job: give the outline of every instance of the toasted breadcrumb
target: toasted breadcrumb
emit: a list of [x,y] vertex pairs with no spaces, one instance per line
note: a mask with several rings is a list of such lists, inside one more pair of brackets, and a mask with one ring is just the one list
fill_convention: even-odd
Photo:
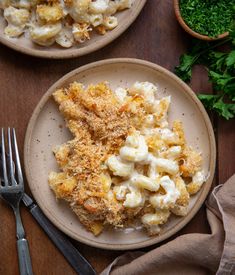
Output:
[[173,132],[177,134],[179,139],[177,143],[177,145],[184,146],[186,143],[184,131],[182,122],[178,120],[176,120],[173,122],[173,126],[172,128]]
[[60,173],[50,172],[49,177],[49,183],[50,187],[54,190],[55,193],[57,198],[63,198],[69,200],[70,200],[73,191],[77,184],[77,181],[75,177],[71,177],[64,173]]
[[186,177],[190,177],[198,171],[200,170],[202,163],[202,158],[201,154],[193,150],[191,147],[187,146],[186,146],[183,151],[182,158],[184,161],[184,163],[180,166],[180,170],[182,174],[182,176]]
[[190,195],[194,195],[195,194],[201,189],[201,185],[199,185],[199,184],[195,182],[190,182],[192,183],[187,184],[187,190]]
[[[103,164],[109,154],[116,153],[124,142],[129,132],[130,126],[128,115],[126,112],[120,111],[120,105],[115,96],[106,83],[101,83],[97,85],[90,85],[85,91],[80,83],[75,82],[70,85],[68,89],[59,89],[53,94],[54,98],[59,105],[59,108],[65,117],[67,126],[74,136],[74,139],[61,146],[57,147],[54,151],[57,161],[64,173],[77,179],[77,183],[72,196],[73,208],[83,224],[92,231],[95,227],[93,223],[89,223],[89,215],[84,214],[84,211],[100,218],[106,219],[110,224],[117,225],[122,222],[122,206],[115,200],[107,199],[107,195],[108,189],[105,190],[103,180],[100,176],[104,171]],[[56,189],[57,197],[61,197],[64,195],[59,193],[61,189]]]
[[107,31],[106,30],[105,26],[101,25],[100,25],[95,28],[95,29],[97,33],[101,35],[105,35]]
[[60,5],[58,4],[56,4],[51,6],[45,5],[38,5],[36,11],[36,12],[38,16],[41,20],[46,22],[47,23],[54,23],[60,20],[63,16],[63,11]]
[[190,197],[186,187],[186,185],[183,179],[179,176],[177,176],[174,180],[176,187],[180,193],[180,195],[176,202],[177,205],[183,206],[187,206],[189,203],[189,201]]

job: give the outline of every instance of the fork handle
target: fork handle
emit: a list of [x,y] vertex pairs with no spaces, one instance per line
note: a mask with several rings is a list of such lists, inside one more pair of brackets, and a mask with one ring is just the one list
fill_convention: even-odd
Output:
[[29,251],[29,248],[28,243],[26,239],[23,238],[18,240],[17,241],[18,254],[20,273],[22,275],[33,275],[32,267],[31,262]]

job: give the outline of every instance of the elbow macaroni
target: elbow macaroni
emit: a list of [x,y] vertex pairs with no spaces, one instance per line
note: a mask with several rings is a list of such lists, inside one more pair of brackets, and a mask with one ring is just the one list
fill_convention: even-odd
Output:
[[114,92],[120,102],[124,102],[125,99],[127,95],[127,90],[121,87],[118,87]]
[[92,13],[97,14],[107,13],[106,12],[109,6],[109,0],[97,0],[95,1],[90,3],[89,7],[89,11]]
[[151,103],[154,103],[155,97],[155,93],[157,92],[157,88],[154,84],[147,82],[135,82],[134,84],[129,90],[130,95],[136,95],[136,94],[144,96],[145,100]]
[[109,17],[105,17],[103,20],[103,24],[106,28],[107,30],[111,30],[115,28],[118,24],[118,21],[116,17],[114,16],[107,16]]
[[137,190],[133,188],[129,187],[130,192],[126,194],[126,196],[125,200],[123,204],[124,207],[129,208],[135,208],[140,206],[143,205],[143,197],[140,191]]
[[55,41],[56,37],[60,32],[62,30],[62,26],[59,22],[55,24],[50,24],[42,26],[32,25],[29,32],[32,40],[33,41],[38,44],[42,46],[48,46],[52,45]]
[[187,185],[187,191],[192,195],[198,192],[200,189],[203,183],[205,182],[206,178],[203,171],[197,171],[192,178],[192,182]]
[[175,203],[180,194],[176,187],[175,188],[175,183],[168,177],[170,176],[163,176],[160,181],[160,184],[163,189],[164,189],[165,193],[164,195],[159,194],[151,196],[149,200],[151,204],[154,208],[161,209],[168,209],[174,206]]
[[23,33],[27,22],[29,19],[30,14],[29,14],[28,10],[21,8],[23,9],[19,9],[12,7],[7,7],[4,11],[4,16],[8,23],[8,25],[5,29],[4,32],[7,36],[12,37],[17,37]]
[[133,171],[134,167],[133,163],[126,163],[120,159],[115,156],[110,156],[107,161],[107,164],[109,168],[113,173],[114,175],[124,177],[130,176]]
[[90,24],[84,23],[80,24],[76,23],[77,24],[73,24],[72,31],[73,36],[75,41],[76,41],[80,43],[84,43],[85,41],[90,39],[90,34],[88,33],[92,31],[92,30],[89,25]]
[[[54,98],[60,106],[60,110],[66,118],[67,125],[76,139],[57,147],[54,151],[57,162],[63,172],[50,174],[49,183],[58,198],[64,198],[69,201],[73,192],[75,200],[72,200],[72,205],[76,205],[75,211],[83,223],[95,234],[93,223],[94,219],[104,225],[109,224],[115,227],[123,227],[138,220],[147,230],[150,235],[160,234],[162,225],[167,222],[171,215],[183,216],[187,215],[190,197],[199,191],[206,179],[205,173],[202,169],[202,159],[201,154],[193,150],[186,142],[183,127],[181,121],[174,121],[171,128],[168,124],[167,115],[171,101],[170,97],[157,98],[157,87],[153,83],[145,82],[136,82],[129,89],[119,87],[113,92],[103,83],[96,85],[91,85],[85,92],[83,85],[75,82],[65,89],[59,89],[54,94]],[[114,143],[111,135],[111,141],[108,145],[104,142],[108,137],[107,131],[114,132],[119,136]],[[111,129],[110,116],[113,107],[117,113],[117,118]],[[99,3],[99,9],[106,10],[108,1],[99,1],[91,7],[95,8]],[[89,138],[94,137],[94,132],[103,132],[102,140],[96,139],[95,141]],[[121,129],[125,112],[127,116],[126,131],[122,133]],[[93,133],[87,132],[87,126],[83,124],[87,113],[91,114],[86,118]],[[85,115],[80,107],[76,105],[79,100],[85,104]],[[107,116],[100,128],[98,126],[104,115],[107,106]],[[89,112],[93,111],[94,102],[96,102],[95,116]],[[88,169],[90,164],[95,167],[94,173]],[[118,2],[126,4],[130,1],[113,1],[113,5]],[[95,150],[98,143],[104,149]],[[89,150],[89,159],[85,152]],[[62,38],[57,34],[55,39]],[[89,139],[81,142],[84,137]],[[75,159],[76,152],[80,153]],[[95,125],[96,116],[99,117]],[[102,98],[106,92],[107,97]],[[110,105],[106,105],[110,99]],[[104,123],[107,127],[104,131]],[[77,174],[77,186],[75,178]],[[83,167],[79,164],[84,162]],[[89,26],[84,22],[84,26]]]
[[159,188],[159,183],[155,180],[140,174],[137,173],[133,175],[130,180],[132,184],[133,185],[138,188],[141,189],[145,189],[150,191],[153,192],[157,191]]
[[67,28],[63,28],[56,36],[55,39],[56,43],[65,48],[69,48],[73,45],[74,41],[74,37],[73,35],[70,27],[65,27]]
[[148,148],[145,142],[145,141],[144,137],[139,134],[139,132],[134,133],[136,134],[127,137],[126,141],[126,145],[121,148],[120,150],[120,154],[121,158],[126,159],[124,160],[136,162],[142,161],[147,158],[148,152]]
[[149,213],[142,216],[141,220],[145,227],[147,228],[150,235],[155,235],[159,233],[160,233],[161,229],[159,225],[166,223],[170,215],[170,211],[168,210],[156,210],[155,213]]
[[91,16],[90,14],[89,20],[90,24],[94,27],[98,27],[96,26],[102,25],[103,21],[103,15],[101,14],[92,14]]
[[94,30],[101,34],[105,34],[106,31],[114,29],[118,24],[118,20],[115,14],[118,11],[131,8],[131,0],[116,0],[112,1],[108,0],[98,0],[94,1],[90,0],[72,0],[68,1],[64,0],[56,1],[32,1],[22,0],[18,1],[10,0],[2,0],[0,3],[0,7],[3,11],[3,15],[8,24],[6,27],[4,32],[7,37],[18,37],[24,33],[29,33],[28,37],[37,44],[43,46],[49,46],[55,43],[64,48],[69,48],[76,44],[85,42],[90,39],[90,33]]

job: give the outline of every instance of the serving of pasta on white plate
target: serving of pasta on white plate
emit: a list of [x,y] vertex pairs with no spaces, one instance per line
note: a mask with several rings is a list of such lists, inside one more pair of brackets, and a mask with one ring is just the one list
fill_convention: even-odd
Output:
[[135,0],[50,0],[46,1],[42,0],[34,0],[30,1],[26,0],[0,0],[0,10],[2,10],[2,15],[5,19],[6,25],[4,32],[5,36],[9,38],[17,38],[23,35],[38,45],[48,47],[54,44],[56,44],[64,48],[69,48],[75,45],[78,45],[90,39],[93,31],[101,35],[105,35],[107,31],[113,30],[119,23],[115,13],[123,10],[131,8],[132,4]]
[[53,96],[65,118],[66,124],[73,135],[73,139],[61,145],[56,145],[53,151],[61,172],[51,171],[49,175],[49,184],[58,199],[66,200],[83,225],[95,235],[99,235],[106,226],[121,229],[140,225],[146,229],[149,235],[156,235],[161,233],[161,226],[167,222],[171,215],[182,216],[187,215],[190,198],[199,191],[207,178],[208,172],[202,169],[203,155],[187,144],[182,122],[176,118],[170,126],[168,119],[168,114],[171,102],[171,96],[159,97],[157,85],[149,82],[135,82],[130,88],[120,87],[112,91],[106,81],[95,85],[89,85],[86,89],[81,83],[73,82],[66,88],[59,89],[54,92]]

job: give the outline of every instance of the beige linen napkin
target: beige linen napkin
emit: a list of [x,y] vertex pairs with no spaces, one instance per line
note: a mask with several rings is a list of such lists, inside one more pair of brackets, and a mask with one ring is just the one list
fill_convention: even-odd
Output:
[[168,243],[147,253],[139,252],[129,252],[119,257],[104,270],[100,275],[137,275],[142,274],[146,275],[155,274],[159,274],[163,275],[167,274],[174,275],[174,274],[187,275],[215,274],[220,275],[235,274],[235,174],[224,185],[220,185],[215,188],[207,200],[207,217],[211,230],[211,234],[202,234],[196,233],[183,235]]

